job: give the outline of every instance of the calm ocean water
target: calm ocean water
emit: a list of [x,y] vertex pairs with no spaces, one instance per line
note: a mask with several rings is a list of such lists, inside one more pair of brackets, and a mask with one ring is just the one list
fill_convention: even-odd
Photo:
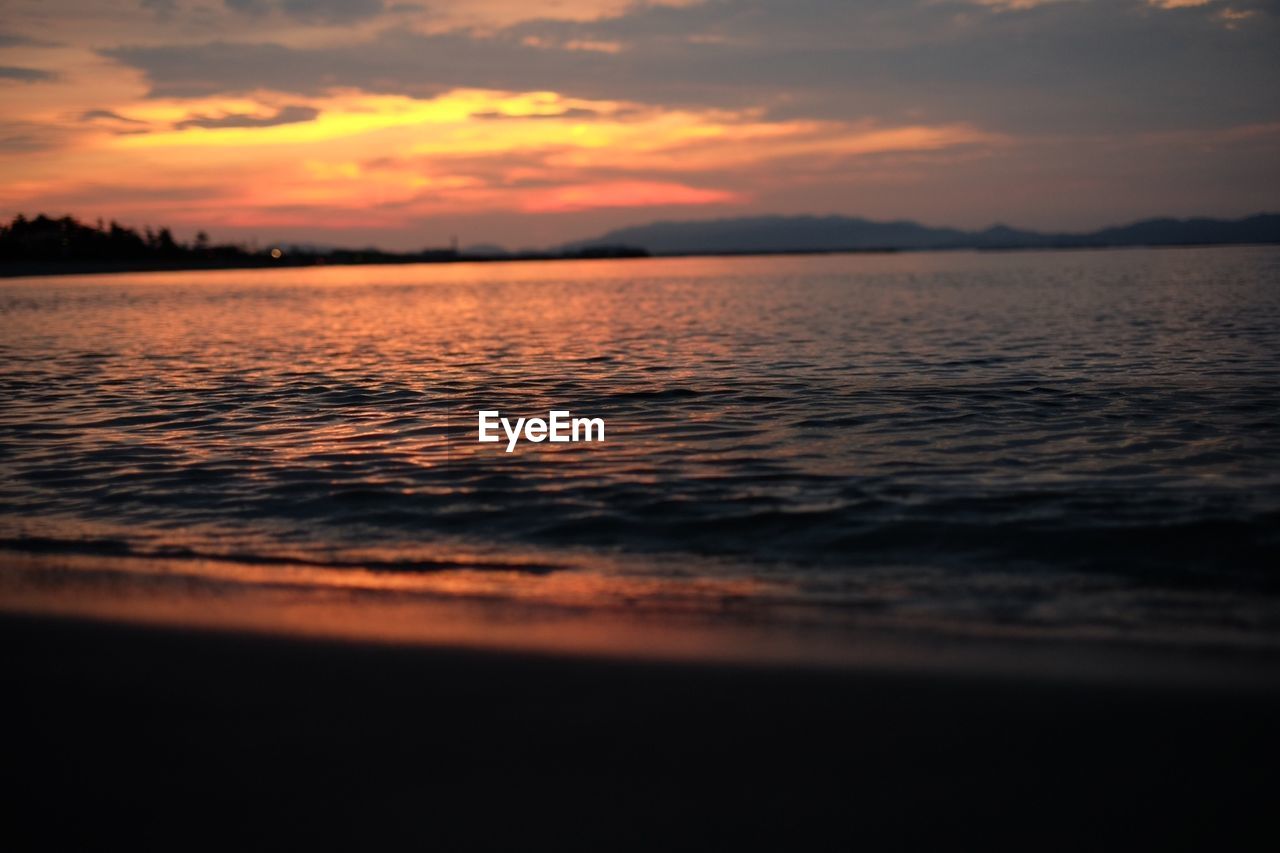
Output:
[[[568,577],[643,598],[645,589],[687,589],[690,601],[760,601],[829,619],[909,629],[1273,646],[1280,631],[1280,249],[1244,248],[989,254],[966,253],[377,267],[120,275],[0,282],[0,544],[12,555],[99,557],[187,563],[194,578],[228,564],[256,567],[258,582],[295,565],[323,574],[370,570],[400,579],[452,572],[528,577],[527,589]],[[532,417],[557,407],[607,420],[605,444],[477,445],[479,408]]]

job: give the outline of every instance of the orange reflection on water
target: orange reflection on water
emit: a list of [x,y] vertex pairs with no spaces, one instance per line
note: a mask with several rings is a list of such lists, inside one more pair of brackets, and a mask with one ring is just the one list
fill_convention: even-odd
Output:
[[574,572],[537,576],[526,573],[461,569],[425,574],[371,572],[352,568],[340,572],[298,565],[257,566],[226,561],[145,559],[7,554],[0,569],[0,612],[83,618],[192,629],[259,633],[368,642],[666,660],[719,660],[761,663],[794,660],[815,662],[847,656],[849,649],[837,645],[824,652],[821,637],[782,630],[757,612],[761,595],[780,591],[758,581],[727,579],[640,579]]

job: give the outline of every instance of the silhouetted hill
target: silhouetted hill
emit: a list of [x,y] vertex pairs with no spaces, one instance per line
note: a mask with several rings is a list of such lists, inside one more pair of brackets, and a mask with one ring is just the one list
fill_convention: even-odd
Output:
[[1109,246],[1274,243],[1280,242],[1280,214],[1262,214],[1238,220],[1218,220],[1206,218],[1197,218],[1182,220],[1167,218],[1146,220],[1124,226],[1103,229],[1083,237],[1087,245],[1105,245]]
[[942,249],[974,248],[981,249],[1196,245],[1209,244],[1280,243],[1280,214],[1262,214],[1239,220],[1189,219],[1154,219],[1087,233],[1042,233],[997,225],[982,231],[929,227],[911,221],[879,222],[844,216],[771,216],[695,221],[665,221],[615,230],[595,238],[568,244],[563,251],[579,251],[596,246],[623,244],[642,247],[655,254],[674,254]]

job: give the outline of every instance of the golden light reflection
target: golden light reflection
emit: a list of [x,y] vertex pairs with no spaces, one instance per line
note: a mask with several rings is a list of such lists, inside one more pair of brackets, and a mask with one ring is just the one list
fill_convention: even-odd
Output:
[[812,662],[849,653],[804,633],[762,631],[757,608],[771,591],[756,580],[639,578],[570,571],[541,576],[518,571],[456,569],[436,572],[374,572],[351,568],[338,572],[301,565],[258,566],[230,561],[169,560],[11,554],[0,572],[0,612],[82,617],[202,629],[246,631],[332,639],[594,655],[621,655],[633,659],[723,659],[754,663],[794,659]]

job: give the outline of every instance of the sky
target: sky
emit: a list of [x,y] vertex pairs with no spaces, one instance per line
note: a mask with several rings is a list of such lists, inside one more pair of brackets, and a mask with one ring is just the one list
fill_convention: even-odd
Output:
[[204,229],[215,241],[295,242],[408,250],[450,243],[541,247],[653,220],[830,213],[972,228],[1001,223],[1048,230],[1087,230],[1156,215],[1237,217],[1280,207],[1280,0],[599,0],[410,2],[359,0],[0,0],[0,216],[45,213],[172,228],[181,239]]

